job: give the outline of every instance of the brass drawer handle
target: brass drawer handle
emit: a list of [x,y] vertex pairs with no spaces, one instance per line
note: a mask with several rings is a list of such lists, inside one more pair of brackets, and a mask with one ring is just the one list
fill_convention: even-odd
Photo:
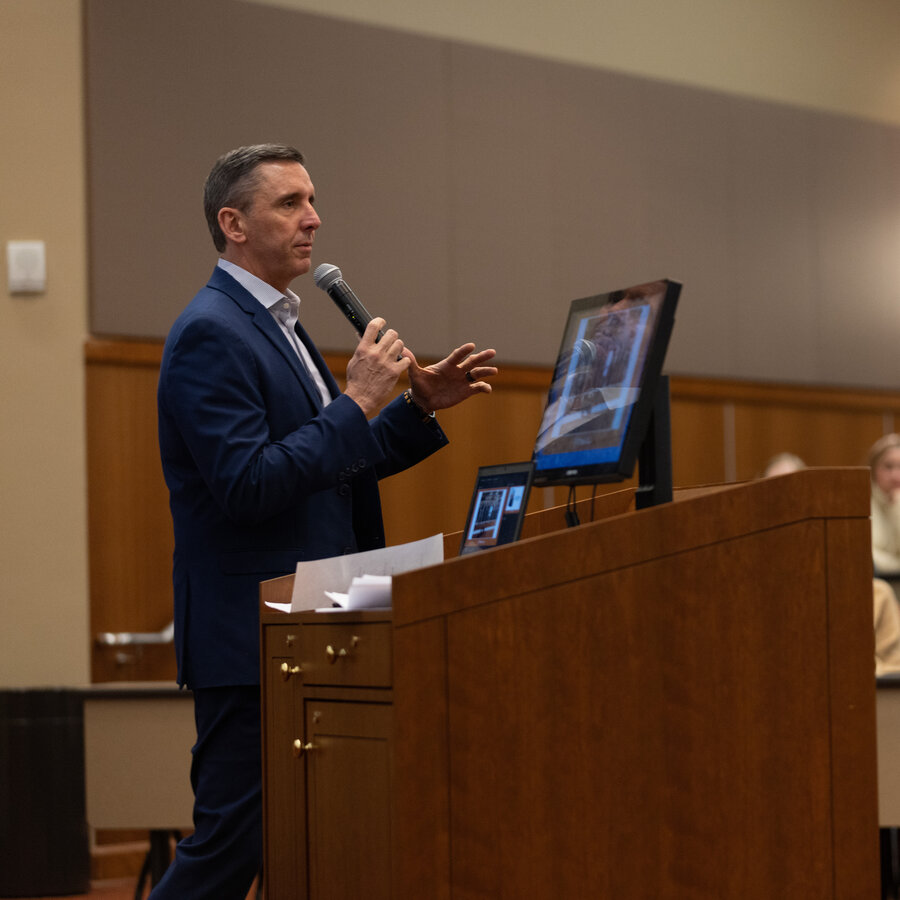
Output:
[[348,651],[343,648],[336,652],[332,645],[328,645],[325,652],[329,662],[333,664],[337,662],[337,660],[348,655]]
[[295,739],[293,742],[293,752],[295,757],[298,758],[314,749],[314,745],[311,743],[305,743],[305,745],[301,739]]
[[[327,645],[325,653],[329,663],[334,664],[340,659],[349,656],[351,652],[344,648],[339,649],[341,650],[336,650],[331,644]],[[359,642],[359,636],[353,635],[350,644],[351,650],[355,648]]]
[[292,666],[287,662],[282,662],[280,669],[282,676],[285,681],[289,680],[292,675],[296,675],[302,672],[300,665]]

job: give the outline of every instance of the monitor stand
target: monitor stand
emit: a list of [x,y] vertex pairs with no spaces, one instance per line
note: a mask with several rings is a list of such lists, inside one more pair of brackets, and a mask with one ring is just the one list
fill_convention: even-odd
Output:
[[642,509],[672,501],[673,495],[671,441],[669,377],[661,374],[657,382],[653,410],[639,454],[638,461],[639,482],[635,496],[635,509]]

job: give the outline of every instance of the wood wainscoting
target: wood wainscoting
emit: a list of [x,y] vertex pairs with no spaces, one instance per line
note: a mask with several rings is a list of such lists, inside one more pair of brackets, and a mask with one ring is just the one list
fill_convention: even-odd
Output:
[[[91,633],[158,632],[172,620],[171,565],[173,538],[166,491],[159,462],[156,428],[156,385],[163,343],[92,338],[85,344]],[[774,453],[789,450],[814,466],[863,465],[868,447],[883,433],[894,430],[900,410],[900,392],[797,386],[675,376],[670,379],[674,485],[679,486],[741,481],[755,477]],[[382,482],[383,508],[388,541],[393,544],[462,528],[477,466],[530,458],[550,379],[550,368],[501,365],[492,396],[480,396],[439,416],[452,444],[415,468]],[[92,651],[92,681],[172,680],[176,676],[171,644],[130,647],[104,646],[95,642]],[[562,489],[533,491],[531,510],[566,502]],[[328,365],[341,382],[348,355],[326,354]]]

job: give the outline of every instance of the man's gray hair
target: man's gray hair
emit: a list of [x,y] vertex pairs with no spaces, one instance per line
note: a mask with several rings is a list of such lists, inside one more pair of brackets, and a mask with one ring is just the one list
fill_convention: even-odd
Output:
[[204,188],[204,210],[210,232],[217,251],[222,252],[226,247],[226,240],[218,222],[218,212],[225,207],[235,208],[244,212],[249,209],[259,180],[258,167],[263,163],[273,161],[290,161],[304,165],[305,161],[301,152],[293,147],[275,143],[266,143],[237,148],[219,157],[207,178]]

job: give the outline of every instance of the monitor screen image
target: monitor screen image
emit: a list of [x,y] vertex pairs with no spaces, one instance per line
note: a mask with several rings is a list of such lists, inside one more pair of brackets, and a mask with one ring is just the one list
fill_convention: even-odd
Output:
[[535,484],[579,484],[621,480],[631,476],[653,411],[656,388],[674,322],[674,313],[682,285],[666,279],[577,300],[571,303],[547,401],[533,453]]

